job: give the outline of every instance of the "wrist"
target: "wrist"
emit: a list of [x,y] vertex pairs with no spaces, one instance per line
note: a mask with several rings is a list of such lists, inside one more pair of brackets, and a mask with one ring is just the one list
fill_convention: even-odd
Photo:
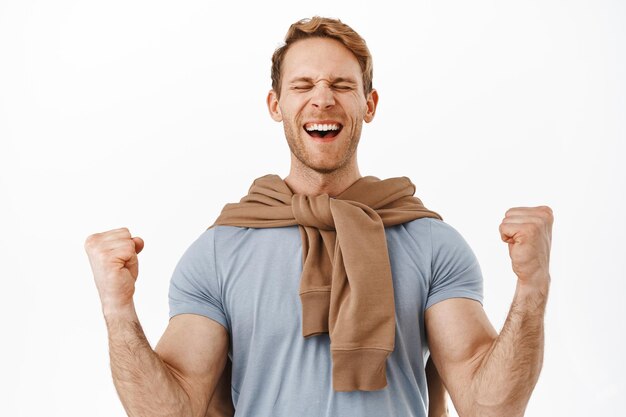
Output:
[[551,280],[550,274],[548,270],[539,270],[529,274],[523,274],[525,275],[517,274],[518,279],[517,283],[518,287],[528,292],[541,291],[547,291],[549,288]]
[[550,277],[548,273],[546,276],[543,276],[538,279],[528,280],[518,280],[515,293],[515,301],[519,304],[531,303],[533,306],[545,305],[548,297],[550,284]]
[[102,304],[102,311],[106,322],[108,323],[114,321],[137,321],[138,319],[135,308],[134,304],[131,300],[131,302],[122,304]]

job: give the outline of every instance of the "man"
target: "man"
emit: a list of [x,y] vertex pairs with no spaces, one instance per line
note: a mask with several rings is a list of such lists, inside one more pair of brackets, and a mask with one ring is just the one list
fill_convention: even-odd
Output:
[[[272,119],[282,123],[291,153],[291,170],[284,180],[272,175],[258,178],[240,203],[227,205],[216,222],[188,249],[176,268],[170,285],[170,325],[153,351],[142,331],[132,301],[138,270],[137,255],[145,244],[124,228],[89,236],[85,244],[100,297],[109,335],[113,379],[127,413],[132,416],[198,416],[231,414],[250,416],[426,416],[427,402],[425,364],[429,352],[460,416],[522,416],[541,369],[543,349],[543,319],[550,279],[549,266],[552,214],[548,207],[509,209],[500,227],[501,238],[508,244],[513,269],[519,280],[510,312],[500,335],[493,329],[482,308],[482,277],[475,257],[460,235],[412,196],[415,187],[405,177],[382,181],[359,174],[356,153],[363,122],[373,121],[379,96],[372,86],[371,56],[359,35],[340,21],[315,17],[295,23],[288,32],[285,45],[273,54],[272,87],[266,102]],[[429,366],[432,385],[442,398],[436,370]],[[443,403],[437,400],[438,413],[442,413]]]

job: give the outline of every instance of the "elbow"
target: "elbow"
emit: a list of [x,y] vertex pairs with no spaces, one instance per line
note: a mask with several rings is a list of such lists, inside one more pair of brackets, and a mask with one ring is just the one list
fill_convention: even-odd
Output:
[[538,361],[532,371],[522,372],[510,374],[508,378],[489,379],[485,378],[475,378],[465,398],[463,411],[458,413],[460,417],[523,417],[535,386],[541,369],[541,361]]

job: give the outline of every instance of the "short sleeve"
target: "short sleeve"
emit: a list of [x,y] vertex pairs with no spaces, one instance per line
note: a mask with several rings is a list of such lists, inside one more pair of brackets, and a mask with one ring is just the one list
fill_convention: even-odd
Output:
[[216,321],[229,330],[228,321],[223,306],[221,292],[221,286],[216,272],[214,242],[214,229],[208,229],[188,248],[179,261],[172,275],[169,288],[169,296],[170,318],[180,314],[188,313],[201,315]]
[[475,255],[463,237],[451,226],[439,220],[432,220],[430,224],[432,253],[431,268],[432,272],[426,308],[446,299],[453,298],[468,298],[483,303],[483,281],[481,269]]

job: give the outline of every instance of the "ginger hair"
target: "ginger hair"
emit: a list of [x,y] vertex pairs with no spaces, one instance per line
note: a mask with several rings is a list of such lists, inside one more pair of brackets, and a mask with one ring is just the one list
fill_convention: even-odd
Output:
[[334,39],[342,43],[347,49],[351,51],[356,58],[361,68],[364,93],[366,97],[372,90],[373,68],[372,57],[364,39],[355,31],[350,27],[337,19],[315,16],[312,18],[305,18],[291,25],[285,37],[285,44],[276,49],[272,57],[272,66],[271,70],[272,88],[279,99],[282,82],[282,76],[281,71],[284,58],[290,46],[300,40],[311,38],[327,38]]

